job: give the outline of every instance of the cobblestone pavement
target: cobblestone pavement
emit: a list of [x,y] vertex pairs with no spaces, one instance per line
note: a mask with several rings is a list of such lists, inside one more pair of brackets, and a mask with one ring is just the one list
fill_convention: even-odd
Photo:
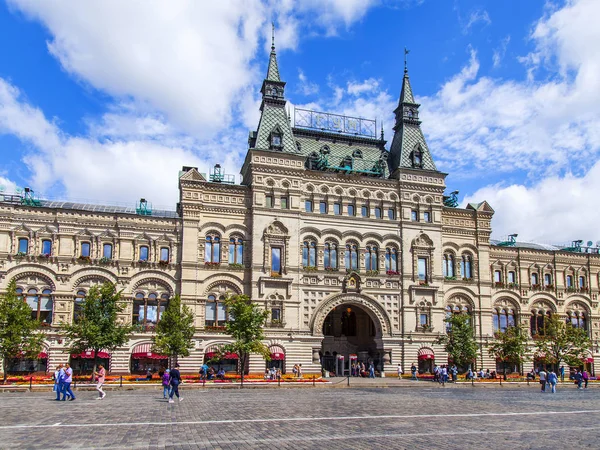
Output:
[[184,401],[168,404],[159,390],[109,392],[105,400],[95,401],[95,391],[79,392],[76,402],[55,402],[52,393],[0,393],[0,448],[108,448],[117,449],[174,448],[276,448],[280,449],[325,448],[331,449],[370,448],[386,449],[419,448],[589,448],[600,449],[600,389],[596,387],[579,391],[570,384],[560,385],[557,394],[540,393],[538,387],[497,387],[439,386],[425,381],[407,387],[327,389],[318,388],[198,390],[181,389]]

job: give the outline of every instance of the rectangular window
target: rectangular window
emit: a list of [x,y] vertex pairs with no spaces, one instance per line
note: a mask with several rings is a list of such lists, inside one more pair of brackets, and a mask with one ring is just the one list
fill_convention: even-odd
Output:
[[395,210],[390,208],[389,210],[388,208],[388,219],[391,220],[395,220]]
[[424,212],[424,221],[427,222],[431,222],[431,217],[430,212]]
[[508,274],[508,282],[511,283],[516,283],[516,275],[514,271],[509,271]]
[[286,197],[281,197],[280,199],[281,209],[288,209],[288,198]]
[[306,200],[305,203],[305,211],[308,212],[313,212],[313,202],[310,200]]
[[420,316],[420,324],[421,326],[425,326],[428,325],[428,315],[425,313],[421,313]]
[[549,286],[552,285],[552,278],[550,274],[545,274],[544,277],[544,282],[545,286]]
[[566,280],[566,284],[568,288],[572,287],[573,285],[573,279],[572,275],[567,275]]
[[375,216],[377,219],[381,219],[382,217],[382,209],[378,207],[376,207],[375,210]]
[[350,204],[349,204],[347,208],[348,208],[348,216],[355,216],[355,209],[354,205]]
[[160,261],[163,262],[168,262],[169,260],[169,248],[167,247],[162,247],[160,250]]
[[334,203],[334,214],[336,215],[340,215],[341,213],[341,204],[339,203]]
[[279,308],[272,308],[271,311],[271,320],[274,321],[280,321],[281,319],[281,309]]
[[418,272],[418,279],[421,281],[427,281],[427,258],[419,257],[417,266]]
[[225,303],[224,303],[220,301],[217,304],[217,325],[220,326],[225,326],[227,317],[226,307]]
[[323,201],[321,201],[319,205],[319,210],[321,214],[327,214],[327,202]]
[[18,252],[20,253],[27,254],[28,252],[28,239],[26,238],[19,238],[18,243]]
[[140,247],[139,260],[142,261],[148,261],[149,255],[149,250],[148,246],[142,246]]
[[494,273],[494,282],[499,283],[501,282],[501,271],[497,270]]
[[50,256],[52,252],[52,241],[50,240],[43,240],[42,243],[42,255],[46,255]]
[[265,198],[265,206],[268,208],[273,208],[273,196],[269,195],[268,194]]
[[206,304],[205,319],[205,324],[209,326],[213,326],[215,324],[216,318],[216,302],[207,302]]
[[90,252],[91,248],[90,247],[90,243],[86,242],[82,242],[81,245],[81,256],[84,257],[90,257]]
[[361,216],[364,217],[369,217],[369,207],[367,205],[363,205],[361,208]]
[[418,221],[418,211],[414,210],[411,210],[411,221],[415,221],[414,222]]
[[277,274],[281,274],[281,250],[283,250],[279,247],[272,247],[271,252],[271,272]]
[[112,259],[112,244],[104,244],[103,247],[103,257],[105,258]]
[[581,276],[579,278],[579,288],[585,288],[585,277]]

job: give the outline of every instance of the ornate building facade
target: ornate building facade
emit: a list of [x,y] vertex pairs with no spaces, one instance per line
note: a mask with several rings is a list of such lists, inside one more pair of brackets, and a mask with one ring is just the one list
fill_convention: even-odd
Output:
[[[286,109],[285,82],[281,81],[274,46],[262,89],[261,117],[256,131],[250,133],[241,184],[228,183],[217,167],[209,177],[188,166],[179,175],[180,199],[176,211],[151,211],[143,200],[136,209],[36,200],[27,193],[0,197],[0,291],[15,279],[20,293],[44,325],[45,349],[37,361],[15,362],[14,370],[44,370],[69,360],[83,371],[89,354],[69,355],[60,325],[77,319],[78,303],[91,286],[109,281],[122,289],[126,308],[120,320],[138,325],[127,346],[102,356],[113,373],[139,372],[165,363],[151,349],[152,332],[170,298],[178,293],[195,314],[197,331],[192,355],[179,361],[185,371],[195,371],[228,337],[222,332],[229,318],[223,301],[228,294],[246,294],[271,313],[265,329],[274,364],[284,369],[301,363],[305,373],[318,373],[323,368],[339,374],[347,371],[352,361],[373,361],[379,370],[390,370],[400,363],[407,370],[417,362],[421,371],[431,370],[433,364],[447,364],[448,356],[436,340],[446,331],[444,319],[451,313],[470,314],[480,348],[477,366],[496,370],[496,362],[487,354],[486,345],[511,324],[524,323],[534,336],[543,332],[543,322],[549,313],[558,313],[570,324],[587,329],[593,342],[587,363],[591,364],[598,350],[600,312],[598,306],[600,259],[597,249],[565,249],[508,241],[490,241],[493,210],[485,201],[459,208],[444,196],[446,174],[437,170],[424,137],[407,70],[403,77],[390,149],[372,121],[296,109],[293,121]],[[262,372],[266,364],[262,357],[252,356],[248,371]],[[220,363],[227,369],[235,368],[235,354]]]

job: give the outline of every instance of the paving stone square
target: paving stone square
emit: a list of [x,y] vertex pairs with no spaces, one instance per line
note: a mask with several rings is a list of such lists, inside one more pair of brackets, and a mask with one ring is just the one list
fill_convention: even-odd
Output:
[[439,386],[433,383],[424,382],[404,387],[384,388],[358,387],[354,388],[220,389],[181,389],[183,401],[169,404],[158,390],[112,391],[102,401],[95,400],[95,391],[78,391],[76,401],[56,402],[51,392],[17,393],[0,393],[0,448],[65,449],[86,448],[137,449],[178,448],[254,449],[263,448],[299,449],[304,448],[358,449],[375,448],[397,449],[410,448],[528,448],[536,449],[559,448],[599,448],[600,388],[577,391],[571,384],[560,385],[557,394],[541,393],[536,386],[502,387]]

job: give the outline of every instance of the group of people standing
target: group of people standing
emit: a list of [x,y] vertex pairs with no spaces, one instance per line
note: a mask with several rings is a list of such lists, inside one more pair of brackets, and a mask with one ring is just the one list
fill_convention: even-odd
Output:
[[351,364],[351,376],[356,377],[362,377],[375,378],[375,367],[372,361],[367,367],[364,362],[355,362]]
[[172,369],[166,369],[163,373],[159,372],[159,376],[161,377],[163,389],[163,398],[168,400],[169,403],[174,403],[174,395],[181,401],[183,400],[179,393],[179,386],[182,382],[182,380],[179,368],[179,364],[175,364],[175,367]]

